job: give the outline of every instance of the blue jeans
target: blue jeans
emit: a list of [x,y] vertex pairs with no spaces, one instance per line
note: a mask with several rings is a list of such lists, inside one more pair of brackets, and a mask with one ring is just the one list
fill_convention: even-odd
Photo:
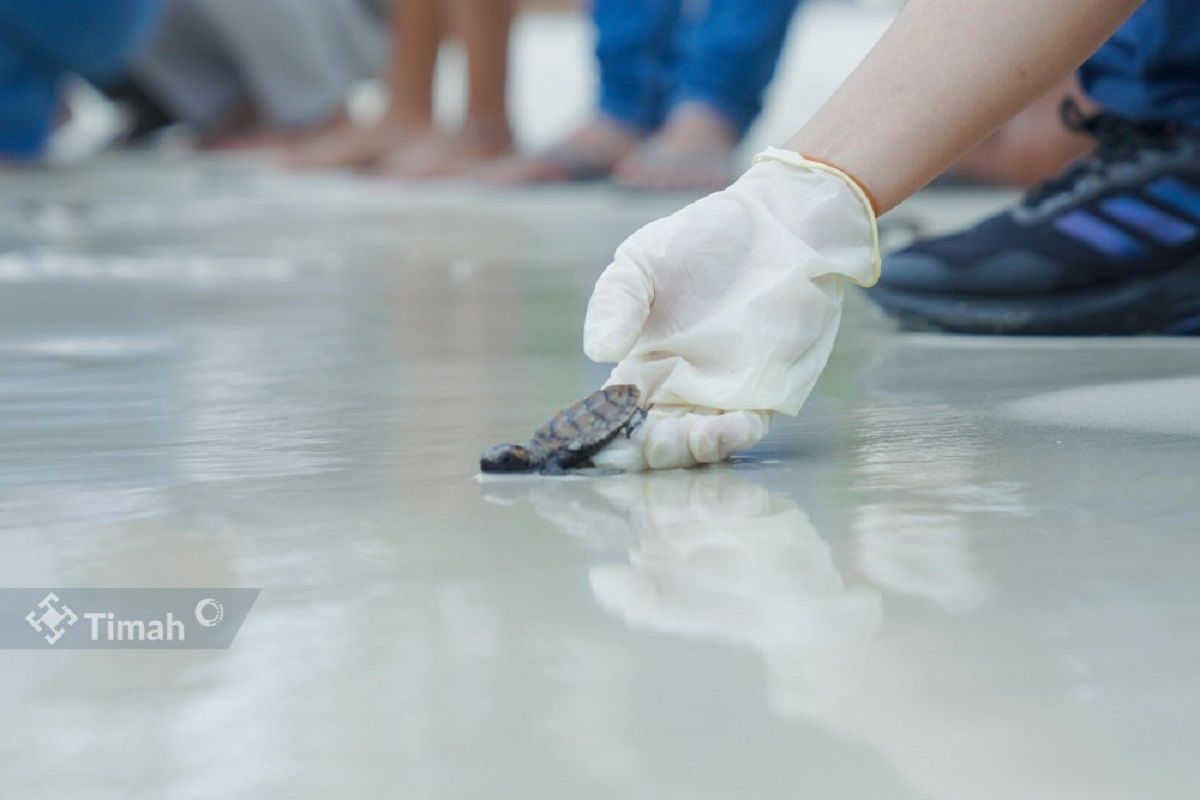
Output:
[[33,157],[40,153],[52,129],[56,111],[58,82],[64,73],[77,73],[89,78],[102,78],[118,68],[153,22],[160,0],[0,0],[0,156],[19,159]]
[[1169,120],[1200,128],[1200,4],[1194,0],[1147,0],[1130,19],[1079,71],[1085,92],[1104,107],[1122,116],[1137,120]]
[[633,128],[645,131],[658,127],[675,104],[691,101],[704,102],[726,118],[740,133],[745,131],[761,111],[763,95],[775,71],[787,30],[798,0],[593,0],[593,17],[597,30],[596,54],[600,76],[599,110]]

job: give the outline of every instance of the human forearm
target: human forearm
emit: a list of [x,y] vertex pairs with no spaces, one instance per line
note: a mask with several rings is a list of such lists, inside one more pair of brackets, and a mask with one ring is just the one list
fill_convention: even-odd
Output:
[[910,0],[887,33],[827,103],[785,144],[788,148],[841,168],[865,186],[881,214],[923,186],[986,135],[1077,67],[1141,4],[1138,0],[947,0]]

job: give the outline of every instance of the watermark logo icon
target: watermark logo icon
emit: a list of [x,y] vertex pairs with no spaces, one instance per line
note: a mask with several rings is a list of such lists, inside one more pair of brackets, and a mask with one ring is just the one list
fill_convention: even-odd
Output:
[[194,610],[194,615],[198,623],[202,626],[210,628],[219,624],[224,617],[224,609],[221,603],[214,598],[209,597],[202,600],[197,603]]
[[79,618],[76,613],[59,598],[55,592],[51,591],[26,615],[25,619],[37,632],[42,633],[45,640],[50,646],[58,642],[71,626],[77,623]]
[[17,588],[0,587],[0,651],[12,649],[53,649],[57,651],[83,649],[228,649],[259,595],[259,589],[206,587],[180,588],[157,587],[101,588],[73,587],[39,587]]

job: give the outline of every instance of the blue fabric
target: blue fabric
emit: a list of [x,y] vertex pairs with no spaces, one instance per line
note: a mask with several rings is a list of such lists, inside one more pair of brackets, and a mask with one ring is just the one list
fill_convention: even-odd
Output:
[[154,22],[162,0],[0,0],[0,155],[15,158],[30,158],[40,153],[52,128],[56,109],[58,81],[65,72],[77,73],[92,79],[101,79],[119,68]]
[[676,103],[698,101],[708,104],[729,120],[740,133],[745,131],[761,111],[763,96],[777,65],[789,24],[800,0],[710,0],[690,3],[682,0],[594,0],[592,10],[597,32],[596,54],[600,73],[600,110],[638,130],[651,130],[658,126]]
[[1080,78],[1086,93],[1104,107],[1122,116],[1141,121],[1168,120],[1200,127],[1200,4],[1195,0],[1147,0],[1140,8],[1080,70]]

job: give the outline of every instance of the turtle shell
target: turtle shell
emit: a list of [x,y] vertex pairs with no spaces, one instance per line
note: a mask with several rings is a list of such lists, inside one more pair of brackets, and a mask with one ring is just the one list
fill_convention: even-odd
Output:
[[640,393],[637,387],[632,385],[613,385],[597,391],[557,414],[540,427],[533,435],[532,444],[551,454],[564,450],[574,455],[573,461],[585,459],[612,439],[629,424],[638,409]]

